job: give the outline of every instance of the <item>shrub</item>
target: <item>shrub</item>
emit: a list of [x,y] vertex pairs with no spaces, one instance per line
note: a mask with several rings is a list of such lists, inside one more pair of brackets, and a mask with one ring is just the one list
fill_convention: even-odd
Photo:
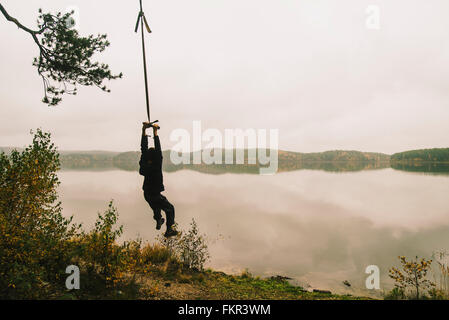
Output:
[[400,261],[402,266],[402,271],[394,267],[389,270],[389,276],[395,280],[395,287],[398,289],[397,292],[402,292],[406,294],[407,289],[412,288],[410,289],[415,292],[413,298],[418,299],[424,296],[425,292],[433,288],[435,284],[426,278],[431,266],[432,260],[427,260],[423,258],[419,260],[417,256],[414,261],[407,261],[404,256],[398,257]]
[[93,230],[87,233],[82,230],[81,226],[72,223],[72,218],[65,218],[62,214],[61,204],[58,200],[57,188],[59,184],[57,173],[60,167],[59,155],[51,139],[51,135],[38,129],[34,135],[32,144],[22,152],[13,150],[9,156],[4,153],[0,153],[0,299],[41,299],[64,296],[67,291],[65,284],[67,266],[74,264],[80,267],[82,291],[71,293],[76,296],[105,293],[106,289],[121,286],[125,272],[134,268],[142,262],[135,257],[140,255],[140,244],[137,240],[120,245],[116,243],[122,232],[122,226],[115,227],[119,215],[111,200],[108,208],[103,214],[99,214]]
[[172,254],[170,250],[166,247],[159,244],[147,244],[142,250],[142,255],[143,263],[146,264],[161,264],[166,262],[172,258]]
[[389,292],[385,295],[384,299],[387,300],[401,300],[407,298],[403,289],[398,287],[395,287]]
[[429,290],[428,295],[429,293],[429,298],[433,300],[447,300],[447,295],[444,290],[433,288]]
[[449,253],[445,250],[440,250],[433,253],[433,257],[435,260],[437,264],[438,268],[438,275],[437,273],[438,278],[439,292],[445,295],[446,297],[449,296]]
[[192,221],[190,225],[190,229],[184,234],[180,237],[177,248],[180,260],[183,264],[189,268],[203,270],[205,262],[209,259],[209,255],[207,243],[204,235],[200,234],[196,221],[192,217]]
[[123,278],[122,270],[126,267],[127,257],[127,244],[119,245],[116,242],[123,232],[123,225],[115,228],[118,218],[118,214],[116,209],[113,205],[113,201],[111,201],[107,209],[103,214],[99,213],[93,230],[86,234],[83,232],[79,238],[79,243],[80,249],[79,254],[76,258],[78,264],[82,267],[82,271],[86,273],[87,277],[84,283],[88,290],[93,292],[101,291],[112,287]]
[[[22,152],[14,151],[9,155],[0,153],[0,299],[94,298],[137,298],[140,287],[136,285],[135,278],[137,273],[147,274],[153,264],[159,264],[158,272],[165,272],[175,277],[181,272],[183,266],[194,269],[202,269],[209,256],[206,242],[204,236],[200,235],[195,220],[192,221],[190,230],[182,236],[162,240],[163,244],[147,245],[143,247],[140,239],[119,243],[124,227],[117,226],[118,214],[112,200],[103,213],[99,213],[93,229],[86,233],[80,225],[72,224],[72,218],[63,217],[57,191],[59,181],[56,173],[60,169],[59,154],[50,139],[50,134],[37,129],[33,139],[33,143]],[[77,265],[80,269],[81,290],[67,291],[65,284],[67,276],[65,272],[68,265]]]
[[186,232],[182,232],[176,237],[168,238],[159,238],[159,242],[170,251],[171,251],[173,256],[176,257],[183,266],[191,269],[202,270],[204,269],[204,265],[210,257],[207,243],[205,235],[200,234],[196,221],[192,218],[192,222],[190,224],[190,229]]
[[0,153],[0,298],[28,298],[47,297],[50,292],[61,288],[64,282],[58,281],[70,263],[71,243],[66,241],[78,232],[79,226],[71,224],[72,218],[63,218],[61,206],[58,200],[57,189],[59,182],[56,172],[59,168],[59,155],[55,147],[50,140],[50,134],[37,130],[34,136],[32,144],[22,152],[14,150],[8,157],[5,153]]

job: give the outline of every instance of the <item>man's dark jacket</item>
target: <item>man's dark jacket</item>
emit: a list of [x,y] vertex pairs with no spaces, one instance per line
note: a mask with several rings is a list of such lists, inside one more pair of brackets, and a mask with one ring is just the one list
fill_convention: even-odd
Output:
[[146,193],[153,194],[157,194],[165,190],[163,183],[162,166],[162,162],[163,158],[161,148],[159,137],[155,135],[154,140],[155,152],[151,160],[148,147],[148,138],[146,135],[142,135],[141,142],[141,157],[139,163],[140,166],[139,173],[145,177],[143,185],[143,189]]

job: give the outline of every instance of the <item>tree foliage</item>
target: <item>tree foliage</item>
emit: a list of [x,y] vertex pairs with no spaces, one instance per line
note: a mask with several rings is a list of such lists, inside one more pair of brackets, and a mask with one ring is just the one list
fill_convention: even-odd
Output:
[[50,140],[50,134],[38,130],[34,136],[33,143],[22,152],[13,150],[10,156],[0,153],[0,296],[12,298],[22,297],[29,298],[34,298],[53,283],[58,283],[62,270],[68,266],[70,261],[70,252],[68,240],[77,232],[78,226],[71,224],[71,218],[63,217],[60,203],[58,201],[57,189],[59,182],[56,172],[59,168],[59,156],[55,147]]
[[33,143],[21,152],[14,150],[8,155],[0,152],[0,299],[43,299],[62,296],[66,293],[65,280],[67,275],[65,271],[68,266],[73,264],[79,267],[81,272],[81,290],[72,294],[81,297],[114,297],[127,281],[124,273],[141,267],[132,256],[141,256],[139,241],[132,241],[121,244],[116,243],[122,232],[122,226],[116,227],[118,214],[111,201],[105,213],[99,213],[94,228],[87,233],[79,225],[72,223],[72,218],[63,217],[61,204],[58,200],[57,190],[59,183],[57,172],[60,166],[58,152],[51,140],[51,135],[38,129],[34,134]]
[[391,160],[394,164],[394,162],[449,162],[449,148],[435,148],[431,149],[413,150],[395,154],[391,156]]
[[72,28],[73,12],[65,14],[60,13],[55,14],[45,13],[40,8],[37,23],[39,29],[35,30],[27,28],[16,19],[10,16],[0,3],[0,10],[8,21],[15,23],[18,27],[31,35],[39,50],[39,56],[34,58],[33,65],[37,67],[38,73],[42,78],[44,89],[44,97],[42,101],[51,106],[57,105],[62,99],[63,94],[77,95],[77,85],[90,86],[96,86],[105,92],[111,92],[102,82],[109,80],[121,78],[123,73],[113,74],[108,65],[103,63],[93,61],[94,54],[102,52],[110,45],[106,34],[92,35],[85,37],[81,36],[77,30]]
[[[183,267],[201,269],[209,256],[204,236],[200,234],[194,220],[192,220],[191,228],[185,235],[167,241],[174,241],[177,255],[172,255],[172,251],[165,247],[148,245],[143,248],[141,239],[120,242],[123,229],[118,223],[118,213],[111,200],[106,211],[98,214],[94,227],[86,232],[82,227],[63,215],[57,192],[59,181],[57,173],[60,167],[59,154],[48,133],[38,130],[34,134],[33,143],[22,151],[13,150],[8,154],[0,153],[0,299],[99,298],[135,299],[142,288],[135,280],[141,275],[147,275],[151,272],[159,270],[158,264],[170,263],[179,270]],[[80,290],[69,290],[64,286],[68,276],[65,271],[71,264],[80,268]]]
[[209,260],[210,256],[208,248],[206,236],[200,233],[196,220],[192,218],[188,232],[181,232],[177,237],[165,238],[166,237],[159,238],[159,242],[164,246],[169,249],[179,262],[181,262],[184,267],[203,271],[205,263]]
[[399,259],[401,263],[402,270],[394,267],[389,270],[389,275],[395,282],[395,287],[396,291],[401,293],[401,295],[405,297],[407,289],[411,288],[414,292],[414,298],[419,299],[423,296],[423,292],[433,288],[435,285],[433,282],[427,279],[427,275],[430,270],[432,260],[427,260],[422,257],[419,261],[418,257],[412,261],[407,261],[405,256],[400,256]]

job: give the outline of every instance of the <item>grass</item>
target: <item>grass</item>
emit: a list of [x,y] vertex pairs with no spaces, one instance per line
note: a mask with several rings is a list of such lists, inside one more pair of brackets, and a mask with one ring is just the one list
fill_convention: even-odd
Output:
[[265,278],[255,277],[246,271],[239,275],[231,275],[209,269],[203,271],[185,268],[175,259],[171,255],[168,249],[158,244],[148,245],[142,249],[144,260],[149,265],[144,273],[138,276],[135,281],[141,288],[136,298],[141,299],[172,299],[183,300],[187,299],[200,300],[220,300],[224,299],[235,300],[342,300],[369,299],[367,298],[332,294],[328,293],[308,292],[300,287],[291,285],[288,281],[276,278]]

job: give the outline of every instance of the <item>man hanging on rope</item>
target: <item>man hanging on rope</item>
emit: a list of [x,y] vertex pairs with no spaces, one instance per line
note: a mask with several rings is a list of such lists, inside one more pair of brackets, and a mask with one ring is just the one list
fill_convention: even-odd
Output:
[[[167,229],[164,235],[167,237],[177,236],[178,232],[173,228],[175,215],[175,207],[160,193],[165,190],[163,183],[162,164],[163,159],[160,142],[157,132],[160,127],[156,124],[151,124],[148,122],[144,122],[142,127],[141,148],[140,168],[139,173],[145,177],[143,185],[144,195],[145,199],[153,210],[156,223],[156,229],[159,230],[165,221],[161,214],[161,210],[164,211],[167,219],[166,225]],[[146,128],[153,127],[154,144],[155,148],[148,148],[148,138],[146,134]]]

